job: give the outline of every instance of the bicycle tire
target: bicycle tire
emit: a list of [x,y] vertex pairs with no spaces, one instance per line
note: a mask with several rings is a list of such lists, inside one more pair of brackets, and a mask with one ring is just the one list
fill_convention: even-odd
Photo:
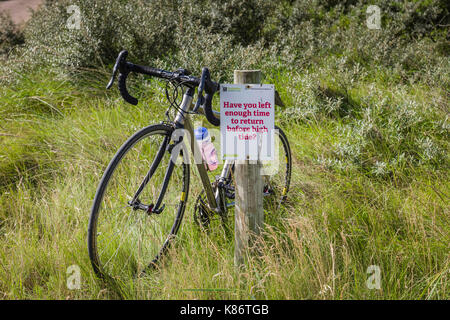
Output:
[[[146,127],[135,133],[124,143],[113,157],[105,171],[97,189],[90,215],[88,230],[88,250],[92,266],[97,276],[106,280],[116,280],[140,274],[156,264],[168,249],[180,227],[186,207],[189,187],[189,163],[183,160],[181,165],[176,165],[168,183],[169,187],[173,187],[181,193],[177,195],[166,192],[166,196],[171,202],[171,208],[165,208],[160,214],[154,214],[135,209],[128,203],[130,196],[125,183],[131,183],[134,191],[137,185],[134,180],[142,182],[142,177],[133,178],[132,172],[137,172],[139,167],[143,168],[142,172],[149,168],[147,161],[146,152],[151,153],[155,148],[147,147],[146,143],[159,136],[168,144],[174,128],[167,124],[158,124]],[[155,234],[158,227],[152,225],[150,217],[160,218],[160,223],[169,229],[167,236],[150,235],[141,240],[139,231],[148,232],[150,227],[155,227]],[[119,215],[113,206],[113,213],[110,217],[111,226],[107,224],[109,218],[106,204],[116,204],[113,197],[109,198],[108,191],[114,192],[123,188],[125,196],[120,195],[117,202],[125,207],[117,207],[117,211],[128,214],[127,221],[123,221],[124,214]],[[147,199],[155,198],[157,191],[150,179],[139,197]],[[156,168],[153,178],[162,177],[164,161],[171,156],[168,148],[162,151],[163,158]],[[101,237],[105,238],[109,233],[112,238],[103,248],[98,248]],[[134,153],[143,158],[138,161],[131,157],[130,167],[124,162],[127,156],[133,157]],[[156,250],[152,247],[150,253],[150,242],[157,239],[161,241],[161,245],[155,245]],[[108,263],[114,258],[119,263],[125,264],[121,267],[115,267]],[[125,244],[121,249],[122,243],[115,238],[122,237]],[[102,213],[106,222],[100,225]],[[142,146],[138,153],[130,151]],[[113,252],[111,257],[106,261],[109,252]],[[181,156],[185,157],[187,153],[180,151]],[[123,260],[124,254],[129,256],[127,260]],[[128,248],[132,253],[127,253],[124,248]],[[118,175],[118,182],[112,179]],[[123,228],[123,235],[118,231]],[[122,172],[124,180],[120,180]],[[116,250],[114,244],[118,243]],[[137,242],[135,246],[133,241]]]
[[275,130],[277,130],[277,133],[283,145],[284,153],[284,165],[285,163],[284,169],[285,167],[284,176],[284,185],[281,193],[281,197],[278,204],[282,204],[286,201],[288,192],[290,188],[290,184],[292,172],[292,155],[289,142],[284,132],[280,127],[276,126],[275,125]]

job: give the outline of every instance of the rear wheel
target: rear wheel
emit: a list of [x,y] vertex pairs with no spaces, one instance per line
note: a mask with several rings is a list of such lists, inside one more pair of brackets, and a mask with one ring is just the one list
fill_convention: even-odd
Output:
[[[263,191],[264,197],[263,204],[265,212],[275,212],[286,200],[290,185],[292,166],[292,159],[291,152],[288,140],[281,128],[275,126],[275,157],[273,161],[262,161]],[[218,221],[225,225],[227,230],[232,228],[227,225],[234,213],[235,197],[234,170],[234,164],[225,182],[225,186],[221,190],[220,197],[223,201],[222,205],[225,209],[221,215],[218,214],[208,209],[207,202],[204,192],[199,195],[194,210],[194,219],[198,225],[205,229],[210,229],[214,227],[210,225]]]
[[[182,149],[176,157],[171,138],[173,129],[170,125],[160,124],[147,127],[137,132],[123,144],[111,161],[104,174],[97,190],[90,216],[88,232],[88,246],[90,259],[94,270],[100,277],[115,280],[125,280],[137,275],[156,263],[166,251],[177,233],[183,219],[189,186],[189,166],[186,161],[181,161]],[[160,199],[161,204],[159,208],[155,207],[164,185],[164,181],[168,181],[164,198]],[[171,165],[172,158],[178,161],[175,165]]]
[[275,126],[276,131],[275,132],[276,137],[275,140],[275,157],[273,161],[263,161],[263,168],[262,168],[264,191],[264,209],[268,210],[271,209],[276,209],[286,201],[290,185],[292,166],[292,159],[291,152],[288,140],[285,134],[281,128]]

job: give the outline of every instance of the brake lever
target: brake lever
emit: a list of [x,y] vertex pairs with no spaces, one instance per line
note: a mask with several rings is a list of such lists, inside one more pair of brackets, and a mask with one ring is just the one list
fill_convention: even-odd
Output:
[[110,80],[106,87],[106,89],[110,89],[112,86],[114,82],[117,75],[117,71],[123,69],[122,65],[126,60],[127,54],[128,56],[128,51],[124,50],[122,50],[119,54],[116,60],[115,64],[113,68],[112,75]]
[[205,98],[203,96],[203,92],[205,84],[206,78],[209,74],[209,70],[207,68],[203,68],[202,71],[201,77],[200,84],[198,88],[198,99],[195,106],[193,110],[194,114],[205,102]]

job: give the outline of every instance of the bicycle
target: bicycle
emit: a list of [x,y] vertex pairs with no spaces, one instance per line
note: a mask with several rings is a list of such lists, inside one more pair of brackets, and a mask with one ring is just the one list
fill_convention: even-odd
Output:
[[[185,91],[180,104],[171,101],[166,89],[166,94],[171,104],[165,114],[173,105],[177,110],[174,120],[165,121],[145,127],[132,135],[119,149],[111,160],[102,177],[97,189],[91,211],[88,229],[88,249],[92,267],[99,278],[115,280],[138,276],[156,265],[167,250],[178,232],[183,218],[189,193],[190,173],[189,150],[193,155],[199,154],[199,146],[195,142],[190,114],[203,114],[212,125],[216,126],[220,125],[220,113],[212,109],[212,98],[220,88],[220,84],[212,81],[208,69],[204,67],[200,78],[191,76],[189,71],[182,69],[172,72],[134,64],[125,60],[128,52],[123,50],[118,55],[107,90],[113,85],[118,72],[118,86],[121,96],[126,102],[136,105],[139,101],[129,93],[126,84],[127,75],[133,72],[164,79]],[[224,223],[227,219],[229,210],[234,206],[233,161],[225,161],[220,175],[211,183],[203,158],[196,162],[203,190],[197,198],[194,210],[194,220],[203,228],[208,228],[216,216]],[[291,173],[291,153],[287,137],[281,129],[276,128],[285,162],[280,176],[264,178],[264,202],[279,205],[285,201],[289,188]],[[175,134],[184,128],[189,135]],[[194,106],[193,101],[196,87],[198,98]],[[186,141],[190,141],[190,151],[187,146]]]

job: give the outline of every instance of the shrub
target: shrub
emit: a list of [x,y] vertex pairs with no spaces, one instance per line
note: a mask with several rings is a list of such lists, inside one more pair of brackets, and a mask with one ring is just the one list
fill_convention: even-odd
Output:
[[0,12],[0,55],[8,55],[14,47],[24,42],[23,34],[22,33],[13,22],[8,14]]
[[[448,56],[445,25],[448,19],[448,9],[443,1],[433,0],[426,3],[378,1],[382,14],[382,30],[369,30],[366,25],[366,4],[362,1],[299,0],[295,1],[282,0],[277,2],[259,0],[241,1],[229,0],[213,1],[209,0],[195,1],[184,0],[120,1],[112,6],[109,0],[71,0],[53,1],[47,0],[44,6],[34,14],[25,31],[26,49],[29,63],[50,64],[54,66],[71,67],[101,66],[113,62],[118,52],[125,47],[135,61],[149,64],[157,58],[162,65],[191,66],[196,69],[200,66],[223,67],[226,61],[228,66],[255,65],[270,70],[276,67],[293,70],[300,68],[304,70],[314,66],[322,59],[331,55],[345,55],[353,62],[369,67],[374,64],[394,69],[400,73],[414,73],[431,74],[430,69],[441,71],[444,62],[435,56]],[[79,7],[81,19],[80,29],[68,29],[67,23],[74,13],[66,12],[71,4]],[[424,80],[439,83],[438,78],[427,76]],[[250,58],[250,52],[256,55]]]
[[[199,75],[202,66],[209,66],[214,78],[224,82],[232,81],[232,69],[260,68],[267,77],[276,79],[279,74],[289,74],[290,78],[283,89],[289,109],[284,113],[292,119],[303,121],[326,119],[337,120],[344,125],[333,150],[326,158],[339,167],[355,166],[378,176],[400,166],[405,161],[410,165],[437,164],[445,158],[442,134],[438,133],[442,128],[448,135],[448,128],[435,125],[444,113],[434,116],[422,114],[423,122],[403,123],[416,118],[420,108],[439,108],[438,104],[417,107],[410,98],[398,99],[388,106],[378,102],[379,96],[393,95],[402,96],[402,85],[417,84],[444,92],[448,91],[450,67],[446,25],[448,21],[448,7],[444,1],[432,0],[426,2],[381,0],[377,2],[382,12],[381,30],[368,29],[366,10],[368,5],[364,1],[304,0],[274,2],[261,0],[239,1],[186,0],[118,1],[112,6],[108,0],[64,0],[47,2],[40,10],[34,13],[25,31],[25,46],[21,56],[26,65],[50,65],[63,72],[75,68],[96,67],[112,63],[120,50],[127,48],[133,62],[170,69],[185,67]],[[352,94],[358,84],[363,87],[367,83],[377,83],[385,90],[368,100],[361,95]],[[79,29],[68,29],[67,22],[73,13],[66,12],[70,4],[80,8],[81,20]],[[448,105],[448,98],[444,93],[441,104]],[[2,75],[14,74],[10,70]]]
[[369,175],[387,177],[408,167],[425,166],[447,170],[448,166],[447,143],[450,132],[444,122],[437,120],[441,118],[434,105],[423,105],[402,96],[404,92],[393,87],[393,99],[386,98],[379,100],[379,93],[375,90],[365,97],[356,119],[345,122],[338,134],[338,139],[333,148],[330,157],[321,158],[321,162],[335,169],[344,169],[355,167],[364,171]]
[[[113,61],[121,49],[127,48],[133,56],[143,61],[167,54],[172,50],[175,24],[170,15],[172,2],[160,1],[123,1],[117,2],[112,5],[110,1],[100,0],[95,1],[81,0],[64,0],[60,1],[47,1],[41,9],[34,13],[25,31],[25,35],[28,51],[33,52],[33,56],[39,55],[41,62],[55,66],[73,67],[99,66]],[[68,28],[69,19],[75,17],[76,12],[68,12],[69,6],[78,6],[81,20],[78,28]]]

